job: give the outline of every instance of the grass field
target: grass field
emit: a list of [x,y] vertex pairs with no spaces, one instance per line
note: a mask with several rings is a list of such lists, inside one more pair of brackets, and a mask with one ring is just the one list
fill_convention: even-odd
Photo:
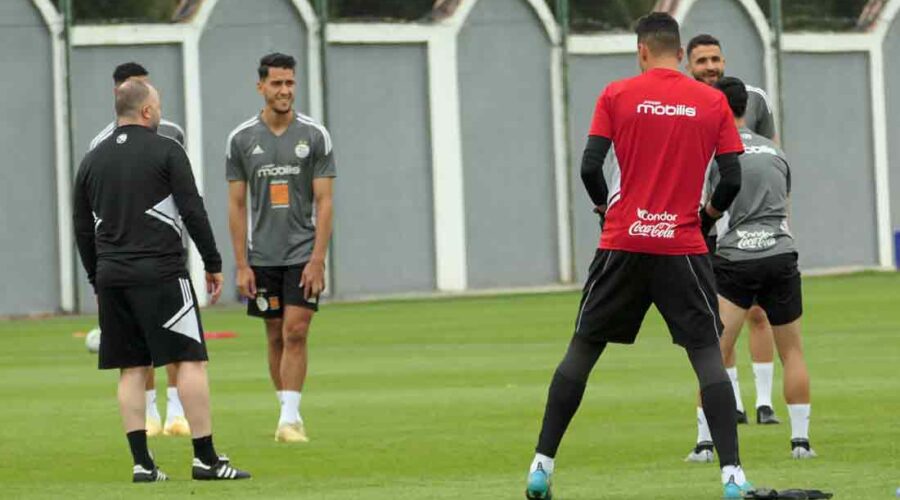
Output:
[[[200,484],[189,481],[190,445],[186,439],[153,438],[150,443],[160,465],[175,480],[159,485],[130,485],[130,458],[115,405],[115,373],[95,370],[96,360],[71,333],[93,326],[91,316],[0,322],[0,498],[106,498],[175,497],[355,499],[521,499],[551,374],[565,349],[577,307],[577,293],[427,301],[326,305],[313,323],[311,371],[302,409],[313,442],[303,446],[283,446],[272,441],[278,406],[266,372],[262,326],[234,309],[212,309],[203,316],[207,330],[236,330],[240,337],[209,342],[216,447],[255,475],[251,482]],[[759,486],[830,488],[839,500],[893,498],[900,481],[900,274],[882,274],[806,279],[805,347],[813,381],[812,441],[821,458],[801,463],[790,460],[788,412],[777,394],[776,411],[786,423],[779,426],[741,426],[741,452],[751,480]],[[720,495],[717,467],[682,463],[695,437],[694,405],[695,381],[683,351],[671,344],[660,317],[652,311],[636,346],[608,348],[594,373],[584,401],[557,458],[556,492],[557,499],[715,499]],[[745,404],[752,407],[754,394],[745,341],[739,355]]]

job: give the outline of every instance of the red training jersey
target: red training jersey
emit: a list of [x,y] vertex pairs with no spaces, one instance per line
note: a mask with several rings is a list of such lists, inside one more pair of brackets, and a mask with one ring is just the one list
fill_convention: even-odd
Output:
[[708,252],[700,230],[699,212],[706,171],[714,156],[729,153],[743,153],[743,147],[726,97],[717,89],[688,77],[675,70],[656,67],[639,76],[610,83],[598,99],[589,135],[610,138],[614,165],[612,176],[607,181],[609,188],[608,209],[598,248],[643,253],[673,255],[703,254]]

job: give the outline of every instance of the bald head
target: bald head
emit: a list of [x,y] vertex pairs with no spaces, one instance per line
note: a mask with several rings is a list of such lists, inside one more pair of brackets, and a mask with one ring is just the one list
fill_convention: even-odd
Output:
[[141,79],[133,78],[128,80],[116,88],[115,110],[120,125],[125,124],[138,124],[154,129],[158,127],[160,115],[160,103],[157,90],[150,84]]

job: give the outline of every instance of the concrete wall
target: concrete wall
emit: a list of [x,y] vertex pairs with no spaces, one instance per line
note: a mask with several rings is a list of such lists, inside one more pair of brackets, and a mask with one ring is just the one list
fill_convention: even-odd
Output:
[[741,78],[745,83],[762,88],[766,88],[766,77],[764,63],[764,43],[747,11],[735,0],[699,0],[692,7],[682,24],[682,40],[685,46],[693,36],[703,33],[711,34],[720,40],[726,60],[726,74]]
[[340,45],[330,47],[328,53],[329,88],[328,93],[329,124],[334,142],[338,176],[335,186],[335,226],[333,256],[334,290],[342,296],[391,292],[429,291],[435,289],[435,262],[434,223],[426,49],[424,45]]
[[522,0],[482,0],[474,8],[460,34],[458,50],[467,242],[468,283],[471,288],[547,284],[558,282],[556,207],[553,168],[553,135],[550,67],[551,45],[541,22],[530,6]]
[[0,167],[0,256],[4,269],[0,295],[0,314],[21,314],[56,310],[60,307],[57,223],[56,166],[52,48],[50,34],[39,12],[28,0],[6,0],[0,3],[0,100],[0,150],[4,151]]
[[793,54],[784,55],[784,146],[792,167],[793,203],[792,227],[799,246],[801,267],[826,267],[856,265],[877,265],[877,244],[872,123],[868,55],[861,53],[833,54]]
[[[160,91],[163,117],[184,127],[184,96],[182,54],[180,45],[164,45],[116,46],[89,46],[73,48],[71,66],[74,156],[77,166],[86,153],[92,139],[115,118],[112,73],[117,65],[129,61],[140,62],[149,72],[151,81]],[[79,279],[80,306],[82,311],[94,311],[96,307],[93,290],[87,281],[84,270],[79,261],[77,268]]]
[[226,286],[223,296],[225,300],[237,298],[237,292],[234,286],[234,261],[228,225],[228,188],[224,169],[226,139],[231,130],[259,112],[265,103],[256,91],[258,61],[262,55],[277,51],[293,55],[298,61],[296,72],[298,88],[295,107],[308,115],[309,107],[307,75],[308,71],[306,32],[301,18],[289,0],[258,0],[251,2],[240,0],[220,0],[213,11],[200,41],[201,78],[205,202],[222,257]]
[[893,23],[884,42],[885,82],[887,101],[887,126],[889,150],[889,169],[891,192],[892,226],[895,233],[900,232],[900,18],[896,18]]
[[586,192],[580,177],[580,165],[597,99],[608,83],[617,80],[638,74],[638,64],[635,54],[621,54],[602,56],[575,56],[570,59],[570,68],[569,72],[570,84],[569,96],[571,177],[574,213],[573,224],[575,262],[575,281],[580,282],[586,278],[589,265],[597,248],[600,234],[598,216],[592,212],[593,204]]

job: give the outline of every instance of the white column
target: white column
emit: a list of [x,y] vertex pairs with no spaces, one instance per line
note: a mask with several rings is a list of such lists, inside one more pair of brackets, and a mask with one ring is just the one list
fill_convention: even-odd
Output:
[[559,46],[552,48],[551,63],[551,85],[553,114],[554,158],[556,193],[557,224],[558,232],[559,274],[561,282],[567,283],[572,281],[572,228],[569,208],[571,195],[569,187],[569,170],[566,134],[567,128],[565,111],[566,107],[563,76],[562,59],[562,50]]
[[887,127],[885,78],[883,44],[876,40],[870,51],[870,74],[874,148],[876,209],[877,230],[878,238],[878,258],[879,266],[885,268],[893,268],[894,262],[893,234],[891,221],[888,136]]
[[56,156],[56,177],[59,259],[60,297],[60,307],[63,312],[74,312],[76,308],[76,284],[74,242],[72,214],[72,203],[73,181],[70,170],[70,148],[68,130],[68,97],[66,91],[66,75],[65,55],[66,47],[61,35],[61,18],[57,18],[49,28],[52,40],[52,59],[54,83],[54,109]]
[[437,288],[442,291],[461,291],[467,289],[467,261],[463,169],[456,37],[454,32],[449,29],[431,38],[428,44],[429,86],[430,93],[435,245],[436,249],[436,274]]
[[[190,160],[199,193],[203,196],[204,190],[203,137],[202,126],[202,99],[200,76],[199,45],[200,30],[192,29],[186,35],[182,44],[182,56],[184,80],[186,152]],[[209,303],[206,288],[204,264],[192,240],[188,249],[188,266],[192,283],[201,306],[205,306]],[[224,252],[228,247],[227,243],[219,242],[219,252]]]

